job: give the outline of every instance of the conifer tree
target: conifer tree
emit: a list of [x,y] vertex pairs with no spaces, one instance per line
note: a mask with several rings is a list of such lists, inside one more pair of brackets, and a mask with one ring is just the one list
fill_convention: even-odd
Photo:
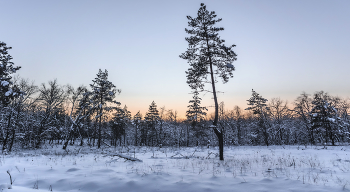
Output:
[[331,141],[332,145],[335,145],[335,141],[338,140],[339,142],[339,137],[342,132],[343,131],[339,128],[342,123],[341,119],[338,115],[338,111],[334,106],[332,102],[332,100],[328,94],[321,91],[316,93],[315,92],[313,102],[312,100],[313,107],[311,111],[311,118],[312,116],[311,123],[312,129],[321,136],[320,140],[325,140],[325,143],[328,143],[329,139]]
[[7,106],[11,101],[11,100],[20,95],[25,93],[20,91],[17,87],[13,85],[12,77],[11,75],[15,73],[22,67],[19,66],[15,67],[13,62],[11,60],[13,59],[11,55],[7,51],[13,48],[11,47],[7,47],[6,43],[0,41],[0,102],[3,106]]
[[3,147],[3,152],[6,148],[7,143],[11,133],[12,135],[12,141],[11,139],[9,150],[11,150],[15,135],[15,127],[13,127],[14,122],[13,119],[14,113],[17,112],[17,118],[19,114],[19,104],[14,104],[18,107],[8,106],[14,99],[24,95],[25,93],[20,90],[13,82],[11,75],[22,67],[15,67],[13,62],[11,60],[13,59],[11,55],[9,55],[8,51],[12,47],[7,47],[6,43],[0,41],[0,108],[0,112],[4,112],[6,113],[1,115],[6,116],[6,127],[4,122],[3,124],[5,128],[1,130],[4,138],[2,139]]
[[215,84],[216,82],[215,77],[217,76],[222,79],[223,83],[227,83],[230,77],[234,77],[232,73],[235,69],[231,62],[236,60],[236,55],[232,49],[236,45],[227,46],[224,44],[225,40],[221,39],[218,32],[223,31],[224,28],[215,26],[215,24],[221,21],[222,18],[216,19],[217,16],[214,11],[209,12],[204,4],[202,3],[195,18],[187,15],[189,29],[185,29],[186,32],[192,36],[185,38],[189,46],[186,52],[181,54],[180,58],[188,60],[190,67],[186,72],[187,76],[187,82],[192,89],[197,89],[204,90],[204,83],[207,82],[208,75],[210,75],[210,82],[211,84],[215,107],[215,116],[212,127],[219,141],[220,160],[223,160],[223,130],[218,130],[218,104],[217,95]]
[[149,107],[149,109],[145,116],[145,120],[147,124],[149,131],[150,131],[149,136],[151,137],[152,145],[153,147],[154,142],[154,138],[155,136],[158,141],[156,126],[160,119],[159,115],[159,111],[158,111],[156,103],[153,101]]
[[[188,109],[186,112],[187,122],[188,120],[191,124],[193,132],[194,131],[197,138],[201,135],[203,135],[203,130],[199,129],[198,131],[196,128],[198,123],[205,119],[206,114],[205,109],[207,112],[207,108],[206,107],[202,107],[200,106],[201,102],[201,98],[198,96],[199,94],[197,90],[196,89],[193,93],[193,100],[191,100],[189,101],[190,105],[188,105]],[[188,138],[189,136],[189,130],[187,130],[187,136]],[[187,147],[188,145],[189,139],[187,138]]]
[[135,128],[134,137],[134,145],[137,146],[138,144],[138,131],[140,126],[142,122],[142,116],[139,110],[137,113],[137,114],[134,115],[133,118],[132,122]]
[[202,99],[198,96],[199,94],[197,90],[196,90],[192,93],[194,94],[193,99],[188,102],[192,105],[188,105],[188,109],[189,108],[186,112],[186,116],[188,120],[194,120],[198,122],[198,120],[203,119],[206,114],[207,113],[203,110],[207,110],[206,107],[202,107],[200,106],[201,102]]
[[158,111],[156,103],[153,101],[149,107],[149,109],[147,113],[146,112],[145,120],[148,122],[150,122],[154,124],[155,123],[158,121],[159,121],[160,117],[159,119],[159,111]]
[[125,105],[123,109],[124,113],[124,117],[126,122],[130,122],[131,120],[131,112],[129,111],[128,110],[127,106]]
[[[101,131],[102,123],[103,119],[105,121],[107,117],[106,114],[107,113],[117,109],[117,107],[108,104],[114,104],[118,106],[121,104],[113,99],[115,98],[117,93],[119,94],[121,91],[120,89],[116,89],[116,87],[113,83],[108,80],[108,71],[106,70],[103,72],[100,68],[97,76],[93,81],[92,79],[93,83],[90,86],[92,90],[91,94],[91,98],[94,103],[93,106],[96,111],[95,121],[98,123],[98,148],[100,148],[101,144]],[[105,118],[102,117],[104,116]]]
[[203,120],[206,115],[206,113],[204,110],[208,111],[206,107],[202,107],[200,106],[201,102],[201,98],[199,98],[198,94],[199,94],[197,90],[196,90],[192,93],[194,94],[193,98],[194,99],[189,101],[190,105],[188,105],[188,109],[186,112],[186,116],[188,121],[190,121],[193,127],[201,120]]
[[132,112],[128,111],[126,104],[123,109],[119,109],[118,107],[117,111],[114,116],[113,121],[112,130],[115,138],[112,139],[119,139],[120,141],[120,146],[121,144],[121,136],[125,137],[124,138],[124,145],[126,145],[126,129],[128,126],[128,124],[131,120],[131,113]]
[[[112,132],[114,137],[112,140],[119,140],[121,146],[122,142],[122,136],[124,136],[124,141],[125,139],[125,129],[127,125],[127,121],[126,117],[125,112],[123,109],[118,109],[116,113],[114,115],[111,128],[112,128]],[[113,144],[116,145],[116,143]]]
[[246,110],[250,110],[254,113],[253,114],[257,116],[258,122],[258,126],[259,128],[257,133],[255,133],[259,136],[260,135],[259,132],[262,132],[262,134],[264,141],[267,146],[269,145],[269,132],[267,123],[267,112],[269,109],[266,104],[266,103],[268,100],[259,95],[259,94],[252,89],[252,97],[248,100],[247,100],[250,107],[246,108]]

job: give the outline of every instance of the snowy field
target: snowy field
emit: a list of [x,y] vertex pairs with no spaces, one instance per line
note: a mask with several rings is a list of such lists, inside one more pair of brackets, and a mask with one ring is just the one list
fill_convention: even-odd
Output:
[[[319,146],[283,146],[258,147],[246,146],[225,148],[225,161],[219,161],[217,155],[217,149],[197,148],[153,148],[141,147],[92,149],[87,147],[81,148],[69,146],[69,151],[63,151],[60,146],[50,146],[45,149],[15,152],[8,155],[2,155],[0,159],[0,184],[3,191],[13,192],[64,191],[76,192],[81,191],[93,192],[97,191],[106,192],[112,191],[141,192],[150,192],[157,191],[172,192],[179,191],[186,192],[193,191],[197,192],[222,191],[238,192],[243,191],[255,192],[292,191],[298,192],[323,191],[350,191],[350,146],[325,147]],[[9,174],[8,169],[13,181],[12,187]]]

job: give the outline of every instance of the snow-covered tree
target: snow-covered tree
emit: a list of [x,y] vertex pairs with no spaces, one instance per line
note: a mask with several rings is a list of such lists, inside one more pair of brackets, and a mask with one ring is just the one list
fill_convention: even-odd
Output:
[[36,148],[39,148],[42,142],[45,138],[45,136],[49,135],[54,132],[58,129],[60,129],[60,126],[65,122],[57,117],[64,115],[64,110],[63,105],[67,98],[67,91],[65,87],[59,85],[56,79],[48,82],[48,87],[44,82],[39,88],[39,92],[40,94],[38,98],[40,110],[40,117],[39,126],[36,131]]
[[268,146],[269,144],[269,134],[268,115],[267,111],[269,110],[266,103],[268,100],[259,95],[259,94],[252,89],[252,96],[248,101],[247,99],[249,107],[244,110],[249,110],[253,112],[257,119],[257,123],[258,130],[257,128],[256,133],[252,133],[258,137],[262,136],[265,144]]
[[130,111],[128,111],[126,104],[123,109],[119,109],[118,107],[116,114],[115,112],[112,122],[111,129],[112,127],[113,138],[111,139],[115,142],[112,144],[116,145],[116,140],[118,140],[120,141],[120,145],[122,144],[122,140],[121,138],[123,135],[124,139],[124,145],[126,145],[126,137],[128,124],[130,123],[131,119],[131,115]]
[[234,126],[237,132],[237,143],[238,145],[242,145],[243,144],[242,131],[244,116],[242,111],[240,107],[236,106],[235,106],[232,112],[233,112],[233,119],[235,120],[235,124],[234,125],[236,126]]
[[158,111],[156,103],[153,101],[149,107],[148,111],[145,116],[145,122],[147,123],[149,134],[148,134],[151,139],[152,145],[153,147],[154,143],[154,139],[158,140],[156,126],[158,123],[160,119],[159,115],[159,111]]
[[11,55],[7,51],[13,48],[11,47],[7,47],[6,43],[0,41],[0,104],[4,106],[7,106],[11,101],[13,99],[24,93],[20,91],[18,87],[13,84],[12,77],[11,75],[21,68],[20,66],[15,67],[13,62],[11,60],[13,59]]
[[335,140],[339,141],[342,133],[341,126],[342,122],[340,117],[338,115],[338,111],[335,107],[334,102],[330,96],[322,91],[315,93],[312,103],[313,107],[311,111],[312,120],[311,121],[312,128],[315,130],[318,135],[318,139],[323,142],[328,143],[329,139],[333,145],[335,145]]
[[158,111],[156,103],[153,100],[151,104],[151,106],[150,104],[147,114],[146,112],[145,120],[148,122],[156,123],[159,119],[159,111]]
[[[199,95],[199,93],[196,89],[193,93],[193,99],[189,101],[190,105],[186,106],[188,107],[188,110],[186,112],[187,121],[190,122],[193,132],[194,130],[194,135],[195,135],[197,139],[201,136],[202,136],[204,131],[202,126],[198,127],[198,123],[204,120],[207,113],[204,111],[208,111],[206,107],[202,107],[201,104],[201,98],[197,95]],[[189,137],[189,131],[187,128],[187,137]],[[188,144],[189,138],[188,140],[187,138],[187,146]]]
[[198,96],[199,94],[197,90],[196,89],[193,93],[193,99],[189,101],[190,105],[186,106],[188,107],[188,111],[187,109],[186,114],[187,120],[188,120],[192,122],[196,122],[194,124],[198,122],[206,116],[207,107],[201,107],[201,101],[202,99]]
[[11,102],[15,99],[24,95],[25,93],[21,91],[16,84],[14,84],[12,75],[22,67],[15,67],[12,61],[12,56],[7,51],[13,48],[7,47],[6,43],[0,41],[0,103],[1,115],[6,118],[3,118],[3,122],[0,122],[1,133],[2,137],[3,149],[4,151],[7,147],[8,141],[12,138],[9,148],[11,150],[14,138],[16,126],[13,124],[17,124],[16,118],[18,121],[19,111],[22,105],[22,98],[13,103],[9,106]]
[[189,46],[186,52],[181,54],[180,58],[188,60],[190,67],[186,72],[187,76],[187,82],[191,88],[195,90],[197,89],[204,90],[204,82],[208,82],[208,74],[210,77],[210,82],[214,99],[215,109],[215,116],[212,127],[219,141],[220,160],[223,160],[223,132],[218,129],[218,106],[217,95],[215,84],[216,83],[215,78],[217,76],[222,79],[223,83],[227,83],[230,77],[234,77],[232,73],[235,69],[231,62],[236,60],[236,54],[232,49],[236,45],[227,46],[224,44],[225,40],[221,39],[218,32],[222,31],[225,29],[214,25],[223,19],[216,19],[217,16],[214,11],[209,12],[204,4],[202,3],[195,18],[187,15],[188,23],[190,29],[185,29],[186,32],[192,36],[185,38]]
[[288,129],[290,129],[288,122],[288,121],[291,117],[291,109],[290,111],[287,105],[287,101],[284,101],[279,98],[272,98],[268,105],[269,109],[268,113],[271,119],[271,131],[273,139],[276,145],[277,144],[288,144],[289,137],[289,133]]
[[132,125],[133,124],[135,128],[134,135],[134,145],[137,146],[138,144],[139,135],[138,131],[140,128],[142,121],[142,115],[139,110],[133,117],[132,121]]
[[164,131],[164,127],[167,127],[168,123],[166,121],[167,113],[166,113],[167,111],[165,107],[166,106],[164,106],[160,108],[159,111],[158,133],[158,139],[159,143],[157,143],[162,145],[167,139],[166,136],[166,132]]
[[349,142],[350,140],[350,104],[349,99],[340,99],[340,101],[336,103],[336,107],[337,109],[338,115],[341,119],[340,118],[341,124],[340,126],[341,130],[341,134],[342,142]]
[[[308,140],[303,142],[308,143],[314,144],[315,142],[314,135],[314,131],[311,125],[311,121],[312,115],[311,117],[312,104],[312,100],[310,96],[304,92],[295,100],[294,104],[295,106],[293,111],[298,115],[298,117],[301,121],[301,125],[302,125],[300,130],[302,130],[300,133],[306,132],[298,137],[306,137],[307,139]],[[306,139],[301,139],[304,140]]]
[[115,105],[119,106],[121,104],[113,99],[115,98],[117,93],[119,94],[121,91],[120,89],[116,89],[116,87],[113,83],[108,80],[108,71],[106,70],[103,72],[100,68],[96,78],[94,79],[92,84],[90,84],[91,90],[91,99],[93,102],[93,109],[94,107],[96,113],[95,120],[98,124],[98,128],[97,132],[98,136],[98,148],[100,148],[101,144],[101,136],[102,122],[106,122],[108,118],[107,114],[112,111],[118,109]]
[[125,138],[127,123],[127,119],[125,111],[122,109],[118,109],[114,115],[111,122],[111,127],[113,135],[112,142],[113,145],[116,145],[116,141],[119,140],[120,145],[122,145],[122,136],[124,136],[124,140],[125,142]]
[[87,88],[84,86],[79,86],[78,88],[74,89],[74,87],[70,86],[68,86],[68,100],[71,108],[69,114],[68,118],[70,122],[70,126],[67,130],[66,137],[63,147],[65,150],[67,146],[69,141],[70,140],[74,139],[80,136],[81,138],[81,146],[83,141],[82,134],[82,123],[85,118],[87,113],[84,113],[84,110],[80,110],[86,106],[82,105],[81,106],[81,101],[85,99],[86,102],[85,94],[87,92]]

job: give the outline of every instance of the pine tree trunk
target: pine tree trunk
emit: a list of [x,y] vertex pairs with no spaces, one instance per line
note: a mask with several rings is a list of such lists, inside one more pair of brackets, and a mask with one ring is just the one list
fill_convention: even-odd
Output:
[[[216,92],[215,85],[214,77],[213,73],[213,69],[212,64],[211,57],[209,57],[210,66],[210,70],[211,80],[213,92],[215,107],[215,116],[213,124],[214,126],[213,128],[216,135],[219,141],[219,148],[220,160],[224,160],[223,153],[224,148],[223,145],[223,133],[219,131],[217,127],[218,123],[218,104]],[[209,52],[209,48],[208,46],[208,50]]]

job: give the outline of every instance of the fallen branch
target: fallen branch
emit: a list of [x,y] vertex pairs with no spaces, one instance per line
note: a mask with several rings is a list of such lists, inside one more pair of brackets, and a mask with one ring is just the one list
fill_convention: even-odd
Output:
[[127,160],[140,162],[144,162],[142,160],[128,156],[121,154],[109,154],[112,156],[117,156],[123,158]]
[[109,147],[111,147],[111,146],[102,140],[103,143]]
[[172,156],[170,157],[172,158],[178,155],[181,155],[183,157],[188,157],[183,155],[182,154],[178,152]]

